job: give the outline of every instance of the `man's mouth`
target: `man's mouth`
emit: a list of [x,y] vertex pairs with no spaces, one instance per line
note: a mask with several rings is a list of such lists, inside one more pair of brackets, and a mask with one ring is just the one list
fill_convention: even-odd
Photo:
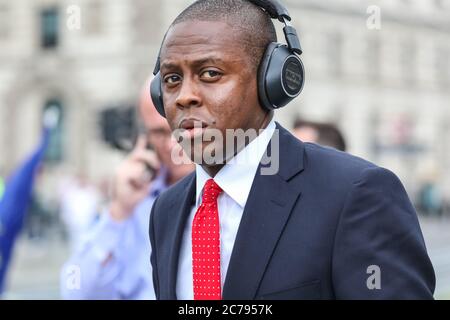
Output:
[[188,139],[192,139],[196,137],[202,136],[206,130],[208,126],[208,124],[202,120],[191,118],[188,119],[184,119],[180,122],[179,127],[181,135]]

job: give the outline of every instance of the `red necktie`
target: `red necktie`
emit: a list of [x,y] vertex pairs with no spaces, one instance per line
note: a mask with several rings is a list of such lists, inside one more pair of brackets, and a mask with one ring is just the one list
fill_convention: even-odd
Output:
[[209,179],[205,184],[203,192],[202,202],[195,215],[192,226],[192,241],[193,275],[193,282],[194,300],[221,300],[221,294],[220,256],[220,230],[217,200],[218,197],[223,190],[217,185],[213,179]]

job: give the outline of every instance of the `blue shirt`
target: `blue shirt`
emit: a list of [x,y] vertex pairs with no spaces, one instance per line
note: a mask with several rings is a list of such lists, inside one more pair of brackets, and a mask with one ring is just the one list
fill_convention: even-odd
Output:
[[151,300],[155,299],[152,277],[152,269],[150,261],[151,248],[148,233],[149,217],[153,203],[157,196],[167,188],[166,182],[167,170],[162,170],[153,184],[149,196],[139,204],[129,219],[119,222],[112,220],[108,211],[103,213],[99,221],[86,236],[71,258],[64,264],[61,274],[60,290],[62,298],[67,299],[142,299]]

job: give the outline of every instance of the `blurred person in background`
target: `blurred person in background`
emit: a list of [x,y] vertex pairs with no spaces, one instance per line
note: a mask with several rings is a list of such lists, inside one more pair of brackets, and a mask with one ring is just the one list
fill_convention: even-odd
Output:
[[304,142],[309,142],[316,143],[323,146],[333,147],[334,148],[341,151],[346,151],[346,145],[345,140],[342,134],[338,128],[334,125],[330,123],[322,123],[298,119],[294,122],[293,133],[298,139]]
[[441,184],[439,180],[440,175],[435,166],[426,168],[421,178],[418,182],[419,187],[417,197],[417,207],[420,213],[430,216],[440,216],[444,213],[445,209],[445,204],[444,195],[441,188]]
[[34,182],[37,187],[32,192],[29,204],[24,223],[24,232],[30,240],[36,243],[45,239],[48,234],[46,234],[45,229],[51,224],[52,214],[51,210],[47,204],[43,201],[39,186],[43,186],[41,181],[45,176],[44,166],[39,166],[35,175],[35,182]]
[[75,249],[80,243],[84,234],[91,228],[98,214],[101,197],[99,192],[96,187],[90,184],[86,176],[82,174],[77,175],[77,176],[70,178],[59,188],[60,192],[60,212],[61,218],[65,225],[69,237],[69,241],[72,249]]
[[418,199],[418,208],[420,213],[432,216],[440,216],[443,212],[443,208],[442,197],[439,189],[438,184],[433,181],[428,181],[423,183],[420,187]]
[[181,149],[172,136],[167,121],[158,114],[151,101],[149,93],[149,80],[142,90],[139,103],[139,109],[147,134],[138,138],[135,148],[117,169],[112,190],[112,198],[107,210],[103,212],[98,222],[63,267],[61,275],[61,294],[64,299],[155,299],[151,266],[149,259],[151,249],[148,234],[148,224],[150,212],[155,198],[169,186],[193,171],[194,167],[187,158],[182,162],[188,164],[175,164],[170,156],[174,148]]

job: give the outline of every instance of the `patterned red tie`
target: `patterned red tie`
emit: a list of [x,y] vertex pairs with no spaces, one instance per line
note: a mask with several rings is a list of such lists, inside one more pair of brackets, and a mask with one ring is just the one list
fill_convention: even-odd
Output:
[[197,211],[194,218],[192,228],[193,287],[194,293],[194,300],[221,300],[220,250],[220,230],[217,200],[218,197],[223,190],[217,185],[213,179],[209,179],[205,184],[203,192],[202,202]]

